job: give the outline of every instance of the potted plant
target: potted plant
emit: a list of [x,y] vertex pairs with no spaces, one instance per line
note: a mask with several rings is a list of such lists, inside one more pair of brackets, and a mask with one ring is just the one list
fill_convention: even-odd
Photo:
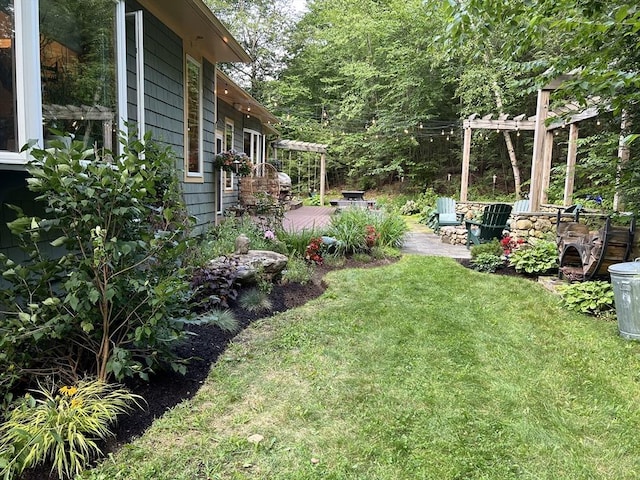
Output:
[[223,170],[230,173],[235,173],[241,176],[246,176],[251,173],[253,166],[251,159],[244,153],[239,153],[234,150],[229,150],[229,151],[218,154],[214,157],[214,168]]

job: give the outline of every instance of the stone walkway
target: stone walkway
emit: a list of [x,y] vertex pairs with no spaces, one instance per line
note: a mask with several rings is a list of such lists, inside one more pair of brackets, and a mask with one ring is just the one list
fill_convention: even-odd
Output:
[[[433,233],[423,225],[417,224],[410,227],[412,229],[405,235],[404,244],[401,251],[406,254],[412,254],[449,257],[456,259],[470,259],[470,252],[465,246],[459,245],[453,245],[441,242],[440,236]],[[330,222],[330,218],[336,208],[326,207],[301,207],[301,208],[287,212],[283,221],[283,225],[285,229],[295,231],[306,229],[322,228]]]
[[435,256],[442,256],[457,259],[471,259],[470,252],[465,246],[459,245],[453,245],[441,242],[439,235],[432,233],[417,231],[410,231],[405,235],[404,244],[401,251],[406,254],[413,254]]

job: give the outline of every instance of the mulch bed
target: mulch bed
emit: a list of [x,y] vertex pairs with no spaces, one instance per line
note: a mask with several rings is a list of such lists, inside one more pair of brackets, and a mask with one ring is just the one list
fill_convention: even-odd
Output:
[[[189,335],[186,341],[177,347],[178,354],[183,358],[191,358],[185,375],[169,371],[159,373],[153,376],[149,382],[129,381],[126,385],[132,392],[142,396],[146,402],[145,409],[136,409],[129,415],[122,417],[114,429],[114,436],[101,446],[104,455],[112,453],[144,433],[154,420],[179,403],[194,396],[209,374],[211,367],[217,360],[237,334],[230,334],[214,326],[201,325],[191,327],[190,331],[196,335]],[[230,308],[241,325],[240,331],[259,319],[303,305],[310,300],[318,297],[327,289],[322,277],[331,270],[346,268],[370,268],[392,263],[396,260],[387,259],[370,262],[361,262],[348,259],[341,267],[321,265],[316,267],[313,280],[305,284],[294,283],[276,284],[269,297],[273,308],[268,312],[251,312],[241,308],[237,303],[231,304]],[[22,476],[22,480],[57,480],[57,475],[50,475],[50,464],[27,472]]]

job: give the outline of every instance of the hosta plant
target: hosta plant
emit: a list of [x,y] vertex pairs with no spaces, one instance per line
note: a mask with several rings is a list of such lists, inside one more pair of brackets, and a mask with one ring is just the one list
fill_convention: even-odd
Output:
[[504,267],[505,262],[501,256],[495,255],[491,253],[486,252],[478,255],[474,257],[471,261],[471,265],[473,269],[482,272],[493,273],[500,268]]
[[610,312],[614,309],[614,293],[611,284],[605,281],[586,281],[559,286],[558,291],[561,296],[563,304],[569,309],[587,314],[595,315],[599,315]]
[[546,240],[540,240],[530,246],[523,246],[512,252],[509,258],[510,265],[514,267],[517,272],[531,274],[541,274],[557,268],[558,266],[558,255],[556,243]]

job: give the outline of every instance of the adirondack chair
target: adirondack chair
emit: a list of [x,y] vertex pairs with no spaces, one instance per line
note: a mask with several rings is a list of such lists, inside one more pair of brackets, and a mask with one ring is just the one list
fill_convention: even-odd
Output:
[[462,224],[462,214],[456,213],[456,202],[453,198],[447,197],[438,197],[436,200],[436,210],[432,215],[430,219],[429,224],[436,233],[444,226],[457,226]]
[[507,228],[507,223],[512,210],[512,205],[500,203],[489,205],[485,207],[481,221],[465,220],[467,231],[467,249],[472,243],[475,245],[487,242],[493,239],[500,239],[504,230]]
[[512,209],[512,213],[517,214],[524,213],[528,213],[530,210],[530,202],[527,198],[523,200],[519,200],[515,202]]

